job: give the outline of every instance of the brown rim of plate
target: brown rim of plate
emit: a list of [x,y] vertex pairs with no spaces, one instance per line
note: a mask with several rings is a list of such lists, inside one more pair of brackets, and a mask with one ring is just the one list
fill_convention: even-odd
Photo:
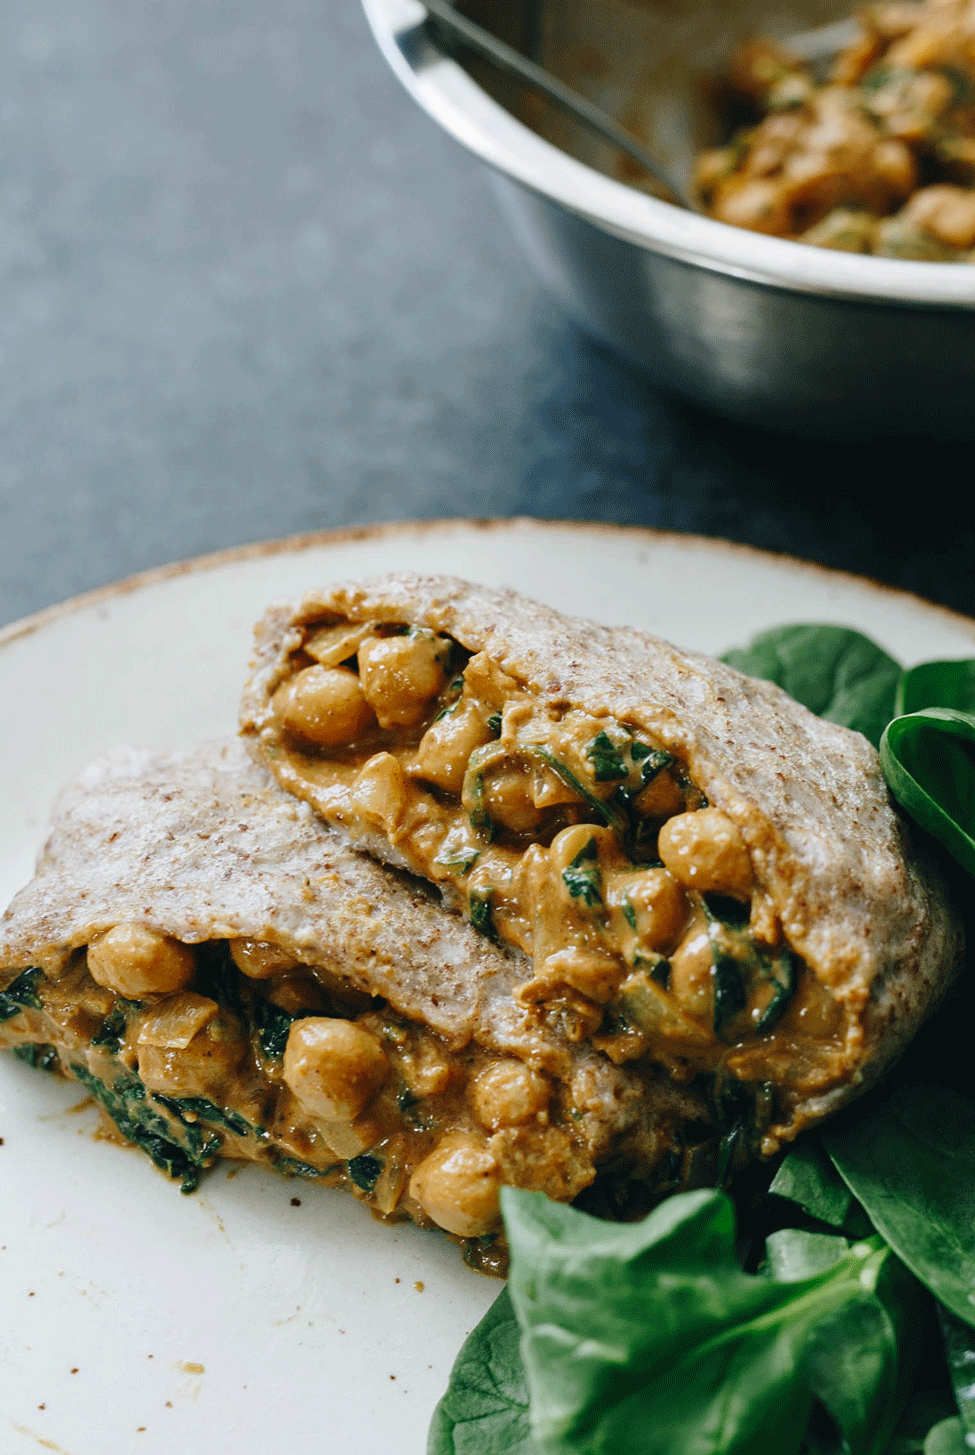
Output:
[[461,529],[492,531],[527,527],[543,533],[554,530],[645,539],[648,544],[687,543],[743,559],[775,562],[807,574],[843,582],[850,582],[939,617],[975,635],[975,618],[874,578],[741,543],[695,534],[663,531],[642,526],[525,516],[505,517],[447,517],[437,520],[404,520],[303,533],[227,548],[155,567],[63,600],[0,628],[0,649],[71,614],[187,574],[201,573],[248,560],[396,535],[421,536]]

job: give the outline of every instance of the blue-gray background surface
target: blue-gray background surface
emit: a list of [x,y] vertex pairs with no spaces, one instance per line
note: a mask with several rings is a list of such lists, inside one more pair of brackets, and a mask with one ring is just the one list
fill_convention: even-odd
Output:
[[974,612],[972,455],[931,445],[799,446],[719,423],[652,390],[638,373],[578,333],[529,276],[499,217],[484,173],[416,110],[384,68],[354,0],[5,0],[0,22],[0,622],[156,563],[273,535],[388,518],[527,513],[641,523],[732,538],[865,572]]

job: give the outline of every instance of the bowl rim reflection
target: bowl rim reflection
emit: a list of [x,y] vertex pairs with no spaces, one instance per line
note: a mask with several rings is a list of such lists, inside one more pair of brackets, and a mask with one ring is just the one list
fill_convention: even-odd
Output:
[[373,34],[390,67],[417,103],[450,135],[489,166],[621,239],[687,264],[759,284],[809,294],[902,306],[975,310],[975,264],[898,260],[829,250],[745,230],[691,212],[645,194],[573,158],[525,126],[490,97],[457,62],[436,50],[423,28],[426,12],[419,0],[361,0]]

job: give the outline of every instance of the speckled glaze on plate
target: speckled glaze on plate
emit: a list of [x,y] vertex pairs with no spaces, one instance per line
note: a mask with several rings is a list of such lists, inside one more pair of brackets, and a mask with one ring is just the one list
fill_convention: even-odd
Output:
[[[247,1168],[234,1175],[219,1169],[186,1199],[139,1155],[93,1139],[96,1118],[78,1091],[6,1057],[0,1059],[0,1276],[5,1314],[0,1341],[0,1448],[14,1455],[46,1449],[70,1455],[213,1455],[217,1450],[283,1448],[291,1455],[374,1455],[394,1442],[399,1455],[423,1455],[429,1417],[462,1339],[492,1301],[499,1286],[468,1271],[447,1239],[406,1226],[383,1227],[346,1195]],[[55,792],[95,754],[120,743],[171,748],[233,731],[253,624],[268,603],[341,578],[401,569],[454,574],[527,592],[563,610],[651,630],[689,647],[717,653],[771,624],[802,620],[834,621],[862,628],[907,663],[927,657],[975,655],[975,622],[865,580],[714,541],[628,529],[519,520],[394,525],[263,544],[159,570],[64,604],[0,632],[0,700],[5,704],[0,762],[0,896],[5,904],[30,874]]]

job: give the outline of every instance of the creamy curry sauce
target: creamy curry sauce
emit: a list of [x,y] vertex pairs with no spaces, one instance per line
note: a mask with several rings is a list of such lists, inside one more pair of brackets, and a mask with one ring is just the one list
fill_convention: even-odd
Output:
[[615,1136],[586,1067],[564,1058],[560,1076],[470,1044],[459,1050],[322,968],[299,964],[279,946],[247,940],[217,941],[193,947],[135,925],[119,925],[67,957],[20,972],[0,995],[0,1042],[36,1066],[79,1079],[108,1115],[108,1131],[138,1145],[189,1192],[218,1157],[253,1160],[290,1174],[345,1186],[383,1218],[411,1218],[422,1226],[437,1225],[464,1242],[467,1261],[484,1272],[503,1272],[507,1253],[499,1229],[499,1190],[505,1182],[570,1201],[595,1180],[598,1162],[615,1153],[624,1179],[636,1175],[653,1185],[655,1196],[714,1176],[715,1150],[705,1104],[645,1077],[651,1114],[633,1119],[628,1135]]
[[483,934],[523,952],[531,969],[516,994],[526,1008],[576,1041],[588,1038],[617,1064],[648,1057],[685,1082],[703,1074],[764,1086],[770,1115],[781,1115],[791,1099],[831,1086],[843,1075],[844,1011],[786,943],[766,897],[755,894],[749,855],[733,820],[709,804],[682,764],[637,725],[546,702],[499,669],[483,652],[472,655],[447,636],[403,624],[331,622],[309,623],[272,701],[278,754],[286,755],[328,817],[366,846],[388,845],[387,858],[435,882]]

